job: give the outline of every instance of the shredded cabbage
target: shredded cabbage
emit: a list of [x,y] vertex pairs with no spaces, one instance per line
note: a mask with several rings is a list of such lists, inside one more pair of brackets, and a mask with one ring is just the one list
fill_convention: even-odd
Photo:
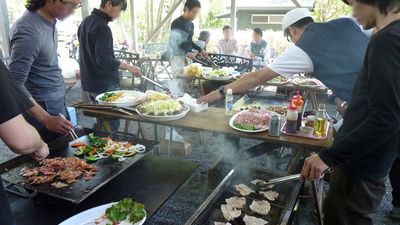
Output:
[[173,112],[181,109],[182,108],[181,104],[177,101],[173,100],[169,99],[171,100],[166,100],[152,101],[142,106],[146,111],[148,113],[152,112],[156,115],[160,113],[164,113]]

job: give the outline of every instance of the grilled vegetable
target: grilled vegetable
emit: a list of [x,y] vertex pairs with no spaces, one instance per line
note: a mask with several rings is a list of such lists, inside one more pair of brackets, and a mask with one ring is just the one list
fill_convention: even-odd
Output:
[[97,161],[97,158],[93,155],[88,156],[90,157],[85,158],[85,161],[88,162],[93,162]]

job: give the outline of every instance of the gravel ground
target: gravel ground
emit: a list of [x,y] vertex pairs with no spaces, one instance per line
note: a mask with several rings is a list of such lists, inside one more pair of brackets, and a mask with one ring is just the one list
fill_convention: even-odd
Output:
[[[184,136],[190,136],[192,139],[192,151],[187,157],[174,157],[182,160],[196,162],[200,164],[193,174],[188,179],[164,205],[159,210],[151,219],[147,224],[168,225],[184,224],[192,215],[211,193],[214,189],[207,186],[208,167],[222,154],[220,147],[224,140],[223,135],[215,135],[207,142],[208,150],[206,153],[200,143],[197,133],[185,131],[179,133]],[[376,225],[389,225],[400,224],[400,222],[389,217],[389,212],[392,208],[391,201],[392,197],[390,184],[388,180],[388,187],[387,192],[379,208],[374,214],[374,220]],[[311,200],[306,207],[300,206],[299,211],[299,219],[301,225],[317,224],[315,220],[312,218],[311,213],[314,209],[314,205]],[[0,163],[11,159],[16,156],[0,140]],[[81,89],[78,87],[71,90],[67,96],[67,104],[69,105],[81,100]],[[83,116],[82,112],[78,110],[78,118],[77,116],[78,125],[86,127],[91,127],[95,119]],[[260,156],[242,163],[245,163],[265,167],[266,159],[265,154]],[[247,139],[241,139],[240,144],[241,149],[249,147],[258,143],[258,141]],[[154,134],[153,125],[149,124],[145,124],[146,133],[149,139],[154,139]],[[329,115],[336,115],[336,111],[334,106],[327,104],[327,108]],[[138,129],[136,123],[132,122],[130,132],[136,133]],[[158,126],[158,137],[162,136],[165,127]],[[324,102],[325,98],[321,95],[318,102]],[[327,182],[325,187],[329,188]]]

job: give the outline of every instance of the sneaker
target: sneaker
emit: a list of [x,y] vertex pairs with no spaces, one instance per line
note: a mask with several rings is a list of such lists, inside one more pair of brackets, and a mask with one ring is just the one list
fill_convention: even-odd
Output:
[[400,207],[394,207],[390,213],[390,216],[394,218],[400,219]]

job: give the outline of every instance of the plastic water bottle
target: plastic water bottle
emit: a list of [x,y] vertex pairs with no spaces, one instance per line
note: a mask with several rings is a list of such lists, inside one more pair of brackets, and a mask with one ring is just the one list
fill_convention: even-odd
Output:
[[233,94],[232,89],[228,89],[227,91],[226,100],[225,115],[227,116],[231,116],[233,113]]

